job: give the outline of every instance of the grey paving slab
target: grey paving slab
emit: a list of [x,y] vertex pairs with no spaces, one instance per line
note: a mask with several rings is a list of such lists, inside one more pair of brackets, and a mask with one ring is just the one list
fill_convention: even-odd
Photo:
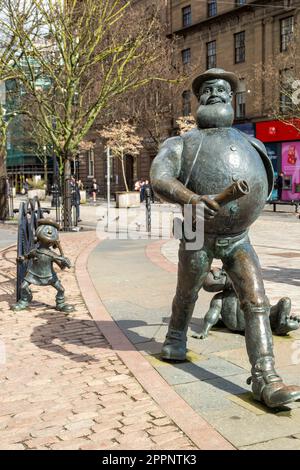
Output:
[[278,373],[282,376],[286,383],[288,383],[300,386],[300,366],[299,364],[297,365],[292,365],[282,368],[277,368]]
[[252,445],[244,446],[240,447],[240,450],[300,450],[300,440],[291,436],[290,437],[280,438],[278,439],[274,439],[270,441],[259,443]]
[[4,229],[0,228],[0,250],[5,248],[15,243],[16,243],[17,238],[17,234],[16,231],[10,230],[6,228]]
[[[171,364],[167,367],[159,367],[158,370],[161,375],[166,379],[169,384],[174,385],[182,384],[202,380],[220,380],[220,386],[222,389],[222,383],[226,383],[223,378],[243,373],[243,369],[227,362],[223,360],[219,360],[215,358],[210,358],[208,359],[193,363],[187,362],[180,364]],[[233,383],[232,387],[236,390],[236,386]],[[237,393],[241,393],[239,387]],[[230,385],[228,385],[229,389]]]
[[215,330],[211,332],[207,339],[202,340],[193,338],[192,336],[194,333],[194,328],[189,328],[188,333],[188,347],[200,353],[211,354],[215,353],[216,355],[218,352],[223,353],[236,349],[245,349],[245,341],[244,336],[226,331],[219,330]]
[[163,342],[164,341],[151,340],[153,341],[144,342],[139,344],[139,343],[135,345],[138,350],[147,356],[148,355],[155,356],[160,354]]
[[117,321],[117,323],[131,342],[136,345],[136,344],[148,342],[153,338],[156,337],[157,330],[162,326],[160,325],[145,325],[133,327],[131,326],[126,326],[126,323],[132,324],[134,322],[128,321],[129,322],[123,321]]
[[213,424],[216,429],[231,442],[238,447],[260,443],[283,437],[288,437],[300,431],[300,415],[292,412],[288,416],[272,414],[272,412],[267,412],[262,415],[256,415],[253,413],[249,413],[247,419],[240,419],[237,426],[233,426],[231,421],[226,417],[218,419],[215,419]]
[[235,408],[234,404],[228,399],[229,392],[239,394],[246,393],[247,390],[234,384],[229,380],[231,379],[216,379],[216,383],[212,380],[208,381],[201,381],[199,380],[191,383],[176,385],[174,388],[195,410],[201,413],[205,411],[206,415],[208,411],[217,410],[223,410],[227,408]]
[[147,325],[155,323],[164,324],[162,323],[168,324],[169,319],[169,315],[166,315],[165,312],[159,309],[150,309],[129,301],[120,301],[113,299],[109,299],[111,300],[104,301],[105,306],[108,311],[112,311],[114,314],[114,319],[117,321],[124,321],[124,326],[128,326],[126,322],[139,322]]

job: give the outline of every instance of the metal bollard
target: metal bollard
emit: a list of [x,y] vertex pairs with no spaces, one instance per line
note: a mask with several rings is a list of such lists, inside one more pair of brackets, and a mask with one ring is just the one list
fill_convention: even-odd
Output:
[[148,185],[145,189],[145,195],[146,213],[146,230],[147,232],[151,232],[151,190],[149,186]]

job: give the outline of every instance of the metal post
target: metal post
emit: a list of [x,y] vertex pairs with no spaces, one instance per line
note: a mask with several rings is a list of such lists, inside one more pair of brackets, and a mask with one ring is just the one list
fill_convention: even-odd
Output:
[[149,186],[146,186],[145,189],[145,194],[146,212],[146,230],[147,232],[151,232],[151,190]]
[[11,220],[14,216],[14,204],[13,189],[10,187],[8,187],[8,193],[9,209],[8,216]]
[[107,229],[109,224],[110,206],[110,190],[111,174],[110,157],[111,159],[110,152],[110,147],[107,147]]

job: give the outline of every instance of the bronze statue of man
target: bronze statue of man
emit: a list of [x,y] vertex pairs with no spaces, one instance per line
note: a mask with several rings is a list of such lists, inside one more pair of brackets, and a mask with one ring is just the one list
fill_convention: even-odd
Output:
[[[245,317],[245,337],[247,350],[251,366],[251,379],[254,398],[272,408],[280,406],[300,399],[300,388],[295,386],[286,386],[275,370],[272,337],[269,316],[270,305],[266,295],[259,260],[249,240],[248,231],[251,224],[258,218],[273,187],[273,171],[264,146],[260,141],[245,134],[232,127],[234,116],[232,97],[237,88],[238,80],[235,74],[217,68],[206,71],[193,81],[193,91],[199,101],[196,118],[198,127],[180,136],[165,140],[153,162],[151,170],[151,180],[153,189],[158,196],[166,201],[179,204],[183,207],[190,204],[194,207],[200,204],[204,209],[204,239],[202,248],[191,250],[184,235],[180,242],[177,287],[172,306],[172,313],[166,338],[162,350],[162,358],[166,360],[185,360],[186,352],[187,330],[199,292],[210,270],[213,259],[221,259],[225,270],[232,282]],[[221,206],[212,198],[237,180],[246,180],[250,190],[244,197]]]

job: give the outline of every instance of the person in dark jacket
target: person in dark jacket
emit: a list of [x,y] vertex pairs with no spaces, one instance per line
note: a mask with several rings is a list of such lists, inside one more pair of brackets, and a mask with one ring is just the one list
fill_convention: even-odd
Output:
[[71,181],[72,201],[72,206],[74,206],[76,211],[76,216],[77,222],[81,222],[80,215],[80,199],[81,199],[79,186],[77,180],[76,182],[75,178],[72,178]]
[[278,176],[275,182],[275,187],[277,190],[277,195],[278,193],[277,199],[280,200],[282,199],[283,182],[284,178],[284,174],[282,171]]

